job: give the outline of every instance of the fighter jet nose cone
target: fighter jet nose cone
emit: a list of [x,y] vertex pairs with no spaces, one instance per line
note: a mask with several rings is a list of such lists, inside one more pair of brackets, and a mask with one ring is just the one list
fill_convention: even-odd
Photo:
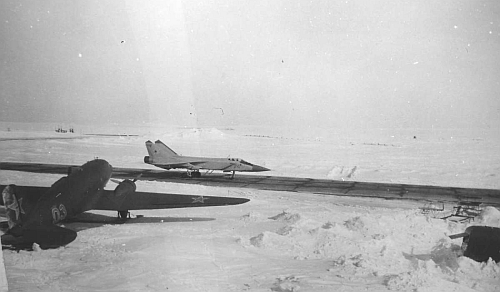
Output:
[[269,171],[271,170],[269,169],[261,166],[255,165],[252,167],[252,171],[256,172]]

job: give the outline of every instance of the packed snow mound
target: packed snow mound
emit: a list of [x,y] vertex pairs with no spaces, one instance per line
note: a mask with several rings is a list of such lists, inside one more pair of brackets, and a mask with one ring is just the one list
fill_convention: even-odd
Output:
[[300,214],[291,214],[285,211],[283,211],[283,212],[274,216],[268,218],[273,220],[280,221],[290,223],[295,223],[301,219],[301,218]]
[[334,166],[329,172],[327,175],[327,178],[335,180],[350,180],[355,178],[356,174],[357,166]]
[[[269,218],[270,219],[284,223],[284,225],[276,230],[265,231],[254,237],[250,241],[252,245],[265,248],[280,248],[282,252],[287,253],[296,258],[336,258],[346,254],[353,250],[362,250],[374,252],[379,252],[384,246],[384,244],[390,244],[390,241],[386,241],[382,233],[378,234],[375,228],[369,228],[371,224],[367,219],[360,216],[355,216],[345,221],[337,222],[331,220],[324,222],[316,221],[304,218],[299,213],[289,213],[285,211],[277,215]],[[380,224],[384,221],[379,219]]]
[[344,225],[348,230],[355,231],[361,231],[366,230],[365,224],[362,217],[358,216],[355,217],[350,219],[346,221],[345,221]]
[[[279,226],[263,231],[249,239],[249,247],[257,249],[264,253],[286,255],[296,260],[331,260],[331,267],[328,272],[341,274],[342,276],[369,277],[374,275],[387,279],[384,283],[387,288],[395,291],[413,289],[431,290],[435,287],[445,287],[449,290],[463,289],[464,284],[472,289],[477,284],[475,278],[484,272],[481,263],[472,263],[466,258],[461,257],[461,241],[452,241],[447,235],[459,232],[465,228],[465,224],[450,222],[421,215],[415,210],[398,210],[384,215],[368,214],[358,214],[342,220],[334,215],[324,221],[306,218],[299,213],[284,212],[269,218],[283,224]],[[277,291],[286,291],[290,281],[277,281],[288,285],[276,286]],[[490,282],[483,283],[483,291],[489,291],[494,288]],[[499,270],[500,266],[490,263],[489,273]],[[405,232],[401,232],[401,222],[405,222]],[[467,274],[466,278],[461,276]]]
[[500,212],[497,208],[490,206],[484,207],[480,214],[476,217],[475,223],[482,225],[494,227],[499,227],[500,229]]
[[294,292],[299,291],[300,287],[299,282],[300,284],[300,279],[297,277],[293,275],[289,276],[286,276],[278,277],[275,282],[273,288],[272,286],[271,291],[280,292]]
[[254,222],[259,220],[263,216],[260,213],[256,212],[250,212],[246,214],[241,216],[240,219],[241,220],[247,222]]
[[414,263],[412,270],[398,274],[388,275],[385,283],[388,289],[392,291],[436,291],[436,287],[440,287],[441,291],[476,291],[474,290],[463,290],[463,287],[457,283],[450,277],[450,279],[443,279],[435,275],[442,274],[442,270],[431,261],[421,261],[419,260]]

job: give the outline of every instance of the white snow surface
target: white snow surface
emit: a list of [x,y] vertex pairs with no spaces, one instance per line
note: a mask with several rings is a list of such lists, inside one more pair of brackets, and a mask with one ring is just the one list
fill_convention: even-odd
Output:
[[[495,208],[486,206],[475,221],[460,223],[442,220],[443,213],[421,214],[422,202],[389,201],[385,200],[193,185],[139,180],[136,187],[141,191],[180,193],[194,195],[229,196],[250,198],[250,202],[235,206],[181,209],[134,211],[132,215],[145,215],[124,224],[111,224],[116,212],[93,211],[83,214],[81,218],[91,222],[66,223],[66,227],[79,231],[75,241],[59,249],[15,252],[4,249],[3,254],[10,291],[500,291],[500,265],[493,262],[479,263],[460,256],[461,239],[451,240],[448,235],[462,232],[470,225],[500,226],[500,212]],[[80,164],[97,157],[104,158],[117,167],[155,168],[143,163],[143,156],[148,155],[143,142],[160,139],[179,154],[215,157],[238,157],[273,170],[262,174],[342,180],[370,181],[482,188],[499,188],[500,159],[499,138],[496,130],[454,130],[388,129],[357,131],[350,130],[229,128],[225,129],[193,129],[144,126],[140,127],[75,127],[77,134],[60,134],[39,125],[0,123],[0,155],[3,161]],[[61,176],[57,175],[1,171],[0,183],[49,186]],[[138,136],[87,136],[88,133],[101,134],[133,134]],[[452,206],[446,206],[444,213],[451,211]],[[106,188],[116,187],[111,182]]]

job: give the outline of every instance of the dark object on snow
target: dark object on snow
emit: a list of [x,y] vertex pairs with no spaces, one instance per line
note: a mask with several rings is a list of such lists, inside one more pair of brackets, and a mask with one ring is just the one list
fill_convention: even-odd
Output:
[[449,236],[452,239],[463,237],[463,241],[462,245],[463,255],[479,262],[486,262],[491,257],[496,263],[500,262],[500,228],[484,226],[470,226],[462,233]]

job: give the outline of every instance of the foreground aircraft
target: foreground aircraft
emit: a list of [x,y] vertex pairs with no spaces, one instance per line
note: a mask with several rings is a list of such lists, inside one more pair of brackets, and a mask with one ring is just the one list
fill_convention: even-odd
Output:
[[112,174],[112,167],[107,161],[100,159],[95,159],[79,167],[70,167],[67,176],[61,178],[50,187],[39,187],[14,185],[0,186],[3,190],[1,203],[5,206],[8,223],[8,229],[1,239],[3,246],[18,249],[31,248],[35,242],[43,249],[54,248],[65,245],[73,241],[77,235],[75,231],[55,225],[65,219],[70,218],[89,210],[116,210],[122,219],[126,218],[129,210],[178,208],[232,205],[244,203],[250,201],[244,198],[197,196],[140,192],[136,192],[135,182],[128,179],[120,182],[114,190],[105,190],[104,188]]
[[235,171],[246,172],[254,172],[269,171],[269,169],[264,167],[252,164],[242,159],[234,158],[215,158],[197,157],[183,156],[179,155],[158,139],[154,144],[150,141],[145,142],[149,156],[144,156],[144,162],[165,169],[180,168],[187,169],[187,173],[189,177],[201,177],[199,169],[216,170],[221,170],[225,172],[232,172],[231,178],[234,178]]

